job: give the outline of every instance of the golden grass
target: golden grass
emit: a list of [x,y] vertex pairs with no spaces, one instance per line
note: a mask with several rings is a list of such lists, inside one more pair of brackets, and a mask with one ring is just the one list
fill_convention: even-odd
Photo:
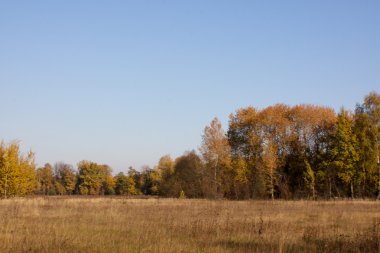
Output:
[[39,198],[9,199],[0,201],[0,252],[165,252],[308,252],[380,252],[380,202],[366,201],[220,201],[200,200],[103,198],[51,197],[49,198]]

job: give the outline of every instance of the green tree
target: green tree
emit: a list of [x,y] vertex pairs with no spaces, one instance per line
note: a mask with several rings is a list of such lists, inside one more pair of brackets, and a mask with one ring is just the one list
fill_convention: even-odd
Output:
[[118,195],[136,195],[137,193],[135,186],[135,182],[134,182],[133,178],[130,177],[123,174],[125,173],[121,172],[120,173],[116,175],[114,180],[115,182],[115,193]]
[[[380,94],[375,92],[371,92],[371,93],[367,95],[364,99],[363,107],[365,112],[366,112],[371,120],[372,121],[377,125],[377,145],[376,150],[377,148],[377,156],[379,160],[380,154]],[[377,188],[378,194],[377,198],[380,199],[380,164],[378,164],[377,183]]]
[[139,181],[140,191],[145,195],[153,195],[158,193],[153,191],[156,190],[156,188],[154,188],[154,180],[153,176],[154,170],[152,169],[148,166],[143,166],[140,173],[139,174]]
[[362,106],[358,105],[355,112],[354,132],[357,137],[359,158],[358,165],[359,181],[361,185],[359,189],[362,195],[367,195],[371,196],[376,192],[377,188],[377,182],[378,172],[377,165],[378,147],[378,143],[377,139],[379,130],[375,122],[364,109]]
[[358,173],[357,164],[359,160],[359,156],[357,152],[357,140],[355,135],[353,131],[353,119],[346,110],[342,109],[338,116],[337,121],[332,139],[331,155],[332,159],[331,161],[331,165],[335,170],[339,178],[346,184],[350,186],[350,194],[353,199],[354,197],[354,185],[358,179]]
[[303,173],[303,178],[306,188],[311,194],[311,195],[314,200],[316,196],[315,189],[315,174],[311,167],[310,163],[305,159],[304,162],[305,169]]

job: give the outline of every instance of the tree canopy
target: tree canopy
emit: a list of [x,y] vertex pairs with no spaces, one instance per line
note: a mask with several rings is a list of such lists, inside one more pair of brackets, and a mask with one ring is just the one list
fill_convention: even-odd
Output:
[[371,91],[352,112],[344,109],[337,113],[329,107],[313,105],[291,105],[277,104],[261,109],[252,107],[240,108],[229,116],[228,128],[225,132],[218,118],[214,118],[204,129],[199,152],[189,151],[174,159],[167,155],[162,156],[153,168],[146,166],[139,170],[130,167],[125,175],[122,171],[113,177],[110,166],[89,161],[78,162],[77,168],[59,161],[53,166],[48,163],[37,169],[34,162],[34,155],[31,151],[25,156],[21,154],[18,142],[0,143],[0,197],[22,196],[33,193],[47,195],[62,194],[99,195],[156,195],[166,197],[213,198],[243,199],[252,198],[294,198],[373,197],[380,196],[380,166],[379,162],[380,126],[380,94]]

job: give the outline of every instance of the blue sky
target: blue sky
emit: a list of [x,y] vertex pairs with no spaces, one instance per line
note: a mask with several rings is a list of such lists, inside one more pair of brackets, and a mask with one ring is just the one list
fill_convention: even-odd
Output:
[[62,161],[75,165],[82,159],[108,164],[116,171],[126,171],[130,165],[138,168],[145,164],[153,166],[162,155],[170,154],[174,157],[200,146],[202,129],[217,115],[227,129],[228,115],[239,108],[250,105],[261,108],[280,102],[292,105],[302,103],[326,105],[338,109],[342,106],[353,108],[365,95],[374,90],[380,91],[380,1],[329,1],[325,0],[317,1],[141,1],[0,1],[0,84],[1,104],[0,139],[7,141],[19,139],[24,152],[31,148],[36,154],[36,162],[40,165]]

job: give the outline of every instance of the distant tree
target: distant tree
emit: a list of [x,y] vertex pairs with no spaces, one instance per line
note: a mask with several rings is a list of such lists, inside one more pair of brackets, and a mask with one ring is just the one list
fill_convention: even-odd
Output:
[[270,198],[273,200],[275,196],[275,188],[277,183],[278,177],[278,162],[277,149],[275,145],[273,143],[269,142],[264,150],[263,157],[262,155],[263,164],[262,168],[264,172],[267,188],[269,191]]
[[99,165],[93,162],[87,161],[81,161],[78,165],[77,187],[79,194],[86,195],[96,195],[113,194],[113,189],[114,183],[111,174],[111,168],[106,165]]
[[162,179],[162,171],[156,168],[152,169],[148,166],[143,166],[141,171],[139,175],[139,180],[140,190],[143,194],[148,195],[159,195],[160,191],[160,187]]
[[377,125],[379,128],[380,126],[380,94],[376,92],[371,92],[364,98],[363,107],[365,111],[369,116]]
[[[155,168],[156,174],[155,179],[156,177],[157,186],[158,190],[158,194],[162,196],[169,196],[171,191],[173,181],[174,169],[174,162],[170,156],[171,155],[166,155],[161,157],[158,164]],[[157,178],[159,178],[158,182]]]
[[115,193],[118,195],[136,195],[137,193],[137,191],[135,187],[135,183],[133,179],[129,176],[124,175],[123,171],[122,173],[121,171],[120,173],[116,175],[114,179],[115,183]]
[[102,186],[101,193],[103,195],[111,195],[115,194],[115,182],[113,177],[110,172],[111,172],[111,168],[105,165],[102,166],[105,166],[105,171],[109,171],[102,182]]
[[331,164],[332,168],[336,171],[338,177],[346,184],[350,185],[350,194],[353,199],[354,196],[354,185],[358,179],[358,172],[357,165],[358,167],[359,156],[357,152],[357,140],[355,135],[353,131],[353,119],[346,110],[342,109],[338,116],[336,126],[332,137],[331,158],[332,156]]
[[[228,139],[231,149],[233,169],[243,167],[236,164],[243,164],[240,159],[244,159],[245,167],[248,171],[246,175],[250,194],[248,196],[253,198],[262,196],[262,192],[268,191],[281,197],[316,195],[318,190],[325,188],[324,184],[329,181],[326,166],[322,165],[326,158],[331,135],[336,118],[333,108],[309,105],[289,106],[281,104],[277,104],[260,110],[250,107],[237,110],[235,114],[230,116]],[[271,170],[269,165],[273,165],[276,167]]]
[[[287,136],[288,147],[285,166],[287,180],[292,193],[298,197],[309,196],[316,197],[318,187],[323,193],[325,189],[325,180],[316,180],[325,178],[321,175],[326,175],[325,168],[322,168],[321,161],[322,157],[326,155],[326,150],[336,119],[335,111],[331,108],[311,105],[298,105],[291,108],[287,116],[290,122],[290,130]],[[317,177],[318,172],[321,177]]]
[[[377,152],[377,157],[380,157],[380,94],[376,92],[370,92],[364,99],[363,107],[365,112],[367,113],[370,119],[377,127],[377,144],[375,148],[376,148]],[[380,199],[380,165],[378,165],[377,182],[377,190],[378,194],[377,198]]]
[[57,187],[59,187],[62,194],[66,194],[70,195],[74,193],[75,189],[76,181],[76,176],[73,168],[71,165],[63,163],[64,162],[60,162],[55,164],[54,168],[54,172],[57,184]]
[[231,165],[231,170],[226,174],[232,177],[232,182],[225,185],[230,189],[225,191],[230,193],[225,195],[230,198],[239,198],[260,197],[265,194],[266,189],[262,174],[258,167],[262,152],[263,131],[261,125],[260,111],[252,107],[238,109],[235,114],[230,114],[229,127],[227,132],[228,142],[230,147]]
[[63,195],[68,194],[66,191],[65,187],[64,187],[60,181],[54,180],[54,186],[55,194],[59,195]]
[[[228,177],[229,173],[227,172],[231,169],[230,148],[226,135],[218,118],[214,118],[210,124],[210,126],[206,126],[204,130],[204,134],[202,136],[202,146],[200,147],[200,151],[206,167],[204,178],[204,183],[208,189],[206,193],[205,191],[206,196],[215,197],[223,197],[228,190],[224,189],[224,186],[228,186],[230,184],[231,178]],[[208,186],[213,186],[211,188]]]
[[40,194],[47,195],[51,195],[56,194],[55,187],[55,182],[54,177],[53,170],[52,166],[48,163],[43,166],[45,167],[38,168],[37,171],[38,191]]
[[370,117],[367,113],[362,106],[358,105],[355,111],[354,127],[353,129],[355,134],[357,138],[359,159],[358,164],[359,183],[362,186],[358,188],[360,195],[364,196],[366,195],[373,196],[377,190],[377,182],[378,172],[377,165],[378,147],[378,143],[377,139],[379,134],[378,133],[379,130],[375,122]]
[[140,172],[135,169],[131,166],[128,169],[127,175],[133,182],[135,186],[136,191],[136,195],[138,195],[143,194],[141,190],[142,182],[142,177]]
[[174,192],[176,192],[176,196],[177,198],[182,190],[186,196],[190,198],[199,198],[204,197],[204,193],[202,191],[202,174],[204,169],[203,164],[199,156],[193,150],[192,152],[188,152],[181,156],[176,159],[175,164],[175,168],[174,177],[176,182],[173,187]]
[[303,178],[306,188],[311,194],[311,195],[314,200],[316,196],[315,187],[316,178],[315,180],[315,174],[311,167],[310,163],[305,159],[304,162],[305,169],[303,173]]
[[139,188],[143,195],[153,195],[152,186],[153,188],[153,180],[152,176],[153,170],[148,166],[144,165],[141,169],[141,171],[139,174]]
[[300,145],[302,145],[299,141],[295,140],[288,145],[290,149],[286,160],[285,169],[285,173],[288,178],[289,187],[295,197],[302,197],[306,196],[314,198],[316,194],[315,189],[315,174],[311,167],[307,157],[305,149]]
[[375,92],[371,92],[364,98],[364,102],[361,104],[356,106],[355,115],[355,123],[354,130],[358,140],[359,164],[361,184],[363,186],[358,189],[366,195],[373,196],[377,191],[380,198],[380,168],[377,164],[377,158],[380,154],[379,145],[380,147],[380,94]]
[[155,169],[153,169],[150,174],[151,181],[152,181],[151,185],[151,189],[150,190],[152,195],[159,195],[160,193],[160,189],[162,182],[162,171]]
[[[250,172],[247,161],[241,156],[240,155],[235,157],[232,161],[232,165],[233,185],[232,190],[234,190],[229,194],[227,195],[228,197],[236,199],[245,199],[250,197]],[[233,192],[234,195],[230,195]]]
[[36,173],[34,161],[34,154],[30,151],[26,157],[20,154],[19,146],[19,142],[12,142],[8,144],[1,142],[0,145],[0,192],[2,197],[6,198],[12,196],[21,196],[29,194],[33,192],[37,186]]
[[120,172],[120,173],[116,175],[114,179],[115,183],[115,194],[120,195],[126,195],[126,194],[128,191],[128,185],[127,176],[125,176],[123,172]]

